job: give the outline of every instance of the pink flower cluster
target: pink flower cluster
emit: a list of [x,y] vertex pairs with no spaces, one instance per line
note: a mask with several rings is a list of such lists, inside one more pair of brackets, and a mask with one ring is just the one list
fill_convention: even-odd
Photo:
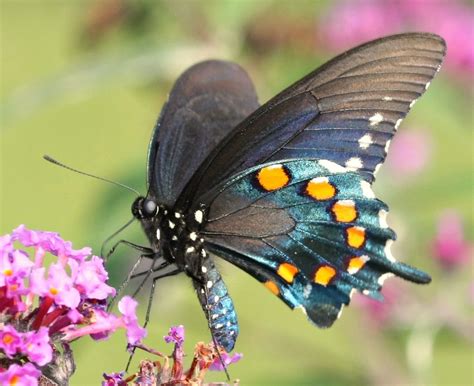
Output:
[[[57,348],[88,334],[94,339],[102,339],[107,337],[118,328],[126,328],[129,344],[136,345],[145,335],[145,330],[139,326],[135,312],[137,304],[131,297],[125,297],[119,302],[120,318],[105,311],[107,299],[115,295],[115,289],[107,284],[108,276],[100,257],[92,256],[90,247],[74,251],[71,242],[62,239],[57,233],[31,230],[22,225],[11,233],[0,237],[0,318],[1,322],[0,343],[0,351],[8,359],[0,364],[0,384],[9,384],[36,385],[41,372],[38,368],[48,365],[61,352]],[[45,261],[51,261],[47,254],[52,255],[54,260],[49,266],[45,266]],[[26,250],[29,246],[33,249],[33,259]]]
[[407,31],[421,31],[437,33],[447,41],[448,51],[446,61],[447,67],[455,73],[474,74],[474,51],[470,43],[474,38],[474,8],[464,1],[456,0],[447,1],[433,0],[342,0],[333,3],[326,14],[321,15],[319,33],[323,41],[338,49],[345,49],[356,44],[386,35]]

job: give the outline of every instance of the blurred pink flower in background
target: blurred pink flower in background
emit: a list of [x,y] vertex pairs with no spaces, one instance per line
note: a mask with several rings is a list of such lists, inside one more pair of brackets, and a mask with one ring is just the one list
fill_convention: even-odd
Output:
[[443,267],[451,269],[464,264],[468,262],[473,248],[472,243],[465,239],[463,223],[460,214],[453,210],[447,210],[439,218],[437,226],[437,232],[432,244],[433,256]]
[[457,76],[461,72],[472,75],[474,71],[474,51],[472,44],[474,37],[474,8],[466,3],[458,0],[387,0],[383,1],[371,0],[344,0],[332,2],[326,14],[321,15],[318,34],[329,47],[339,50],[376,38],[389,34],[412,31],[432,32],[440,35],[447,41],[448,49],[446,64]]
[[357,293],[354,296],[354,304],[358,307],[363,309],[364,313],[373,324],[379,327],[386,327],[391,321],[395,305],[398,303],[403,303],[402,296],[403,298],[403,290],[397,281],[389,279],[384,285],[382,291],[383,301],[377,300],[361,294]]
[[431,155],[432,141],[431,135],[426,131],[405,131],[398,132],[393,140],[387,157],[386,164],[388,169],[399,178],[411,177],[420,173],[428,163]]

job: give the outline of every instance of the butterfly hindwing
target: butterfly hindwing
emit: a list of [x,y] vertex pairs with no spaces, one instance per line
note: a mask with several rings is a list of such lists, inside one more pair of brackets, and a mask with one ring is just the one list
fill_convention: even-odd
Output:
[[[390,246],[396,235],[387,225],[385,219],[388,209],[384,203],[376,199],[368,182],[358,174],[327,160],[297,159],[259,165],[236,176],[204,197],[204,201],[209,205],[206,224],[202,232],[207,248],[253,275],[293,308],[302,307],[314,323],[325,328],[334,321],[343,305],[348,304],[352,290],[358,290],[374,297],[380,297],[381,281],[388,274],[396,275],[415,282],[428,282],[430,277],[417,270],[394,260],[390,252]],[[231,208],[224,204],[231,198],[235,205]]]

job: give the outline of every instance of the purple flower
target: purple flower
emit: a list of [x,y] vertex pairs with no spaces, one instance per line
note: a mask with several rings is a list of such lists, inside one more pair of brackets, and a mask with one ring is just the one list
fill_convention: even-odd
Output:
[[406,178],[419,174],[429,162],[431,151],[431,136],[424,131],[400,131],[391,144],[386,163],[388,168],[399,178]]
[[30,279],[31,291],[36,294],[42,296],[52,298],[56,305],[62,305],[71,308],[75,308],[79,305],[80,299],[80,295],[78,290],[74,288],[72,279],[67,274],[63,266],[58,263],[50,265],[47,279],[44,278],[45,268],[37,268],[32,271]]
[[63,335],[62,340],[69,342],[86,335],[90,335],[97,340],[106,338],[118,328],[123,327],[124,325],[123,321],[119,318],[102,310],[92,309],[88,318],[90,322],[88,325],[81,327],[74,325],[68,326],[62,330]]
[[6,324],[0,331],[0,349],[11,359],[20,349],[22,345],[22,334],[16,330],[13,326]]
[[50,343],[50,338],[48,334],[48,328],[42,326],[37,332],[33,331],[24,334],[23,339],[23,346],[21,351],[30,359],[30,361],[34,362],[40,366],[44,366],[52,360],[53,350]]
[[124,380],[125,372],[120,372],[118,373],[112,373],[108,374],[104,373],[103,376],[105,380],[103,381],[102,382],[102,386],[126,386],[127,384]]
[[165,342],[168,343],[174,343],[179,346],[182,346],[184,343],[184,335],[185,331],[183,325],[177,325],[179,326],[174,326],[170,328],[168,333],[164,338]]
[[456,211],[447,211],[441,215],[438,221],[437,232],[433,242],[433,251],[434,257],[444,268],[453,268],[468,262],[473,248],[471,243],[465,239],[463,226],[461,217]]
[[[28,292],[24,287],[23,279],[28,276],[33,265],[33,263],[23,251],[17,250],[12,250],[7,253],[1,253],[0,258],[0,287],[7,286],[7,296],[10,297],[14,295],[22,295]],[[5,248],[2,252],[6,252]]]
[[22,225],[21,225],[12,232],[12,239],[19,242],[28,247],[32,246],[37,248],[37,257],[42,258],[45,252],[48,252],[56,256],[63,258],[67,256],[68,257],[81,261],[91,254],[91,250],[88,246],[79,250],[73,250],[71,242],[63,240],[58,233],[54,232],[40,231],[31,230]]
[[243,354],[239,353],[235,353],[232,355],[228,355],[230,354],[224,352],[222,353],[221,354],[222,362],[221,361],[219,357],[217,357],[211,365],[210,364],[209,370],[214,371],[224,371],[224,367],[222,361],[225,365],[225,367],[227,367],[231,364],[238,362],[243,356]]
[[108,274],[104,268],[102,259],[96,256],[92,256],[92,259],[88,261],[77,262],[76,260],[69,260],[69,264],[71,268],[74,281],[75,288],[79,290],[83,297],[90,299],[95,299],[102,300],[107,298],[107,297],[115,295],[116,290],[105,283],[108,279]]
[[130,345],[135,345],[142,339],[146,336],[146,330],[138,324],[138,319],[136,315],[136,308],[138,303],[132,298],[128,296],[125,296],[119,301],[118,306],[119,311],[123,314],[122,320],[123,320],[126,329],[127,339]]
[[4,372],[0,372],[0,384],[7,386],[37,386],[39,377],[41,376],[41,373],[32,363],[28,363],[22,366],[15,364],[10,365],[8,369]]

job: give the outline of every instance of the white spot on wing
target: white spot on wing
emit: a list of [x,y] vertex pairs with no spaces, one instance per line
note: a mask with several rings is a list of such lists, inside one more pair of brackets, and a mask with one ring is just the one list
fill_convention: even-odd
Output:
[[193,253],[195,250],[195,248],[193,247],[189,247],[186,249],[186,253]]
[[223,324],[219,323],[214,326],[216,327],[214,328],[219,329],[223,327]]
[[425,89],[426,91],[429,87],[431,83],[432,82],[428,82],[427,84],[426,82]]
[[385,148],[384,149],[386,154],[388,153],[391,142],[391,140],[388,140],[385,145]]
[[370,126],[374,126],[378,124],[383,121],[384,118],[382,114],[378,113],[375,113],[374,115],[369,118]]
[[201,249],[201,255],[204,257],[206,257],[207,254],[205,250],[203,249]]
[[326,169],[330,172],[333,173],[342,173],[347,172],[347,169],[344,167],[331,161],[327,160],[320,160],[319,159],[318,164]]
[[338,313],[337,318],[338,320],[341,316],[344,308],[344,304],[341,304],[341,307]]
[[216,295],[214,298],[214,301],[216,304],[219,300],[219,296]]
[[415,99],[410,103],[409,108],[411,109],[415,104],[417,100],[418,99]]
[[363,195],[368,198],[375,198],[375,195],[371,187],[371,184],[368,182],[364,180],[362,180],[360,184]]
[[370,295],[370,291],[366,289],[365,288],[362,292],[364,295],[369,296]]
[[394,277],[394,274],[389,272],[384,274],[379,277],[378,282],[379,285],[383,285],[386,279],[387,280],[389,278]]
[[382,209],[378,212],[379,221],[379,225],[380,223],[381,228],[388,228],[387,217],[388,212],[386,210]]
[[352,299],[353,295],[358,291],[354,288],[352,288],[349,294],[350,299]]
[[386,242],[384,249],[384,252],[388,260],[392,262],[392,263],[396,263],[396,261],[392,254],[391,249],[392,243],[393,245],[393,241],[392,239],[388,239]]
[[175,228],[175,224],[171,221],[169,221],[169,227],[170,229],[174,229]]
[[325,183],[329,182],[329,181],[328,177],[318,177],[311,179],[310,182],[318,184],[316,183]]
[[371,134],[368,133],[364,135],[358,140],[359,146],[359,147],[363,149],[367,149],[373,142]]
[[172,238],[173,241],[176,241],[178,239],[176,235],[173,235]]
[[211,280],[208,280],[206,284],[207,288],[211,288],[213,284]]
[[303,295],[305,299],[309,299],[308,298],[310,295],[312,290],[312,286],[309,282],[304,288]]
[[345,164],[347,169],[353,171],[355,171],[363,167],[363,163],[361,159],[358,157],[351,157]]
[[399,130],[398,129],[403,119],[401,118],[397,120],[395,124],[395,130]]
[[213,319],[216,319],[220,316],[218,314],[214,314],[210,317]]
[[203,266],[202,265],[201,270],[203,273],[207,273],[207,267]]
[[304,306],[302,305],[298,305],[300,306],[295,307],[295,309],[298,309],[302,311],[304,315],[308,316],[307,315],[307,312]]
[[382,99],[385,101],[392,101],[393,99],[393,98],[389,96],[386,96]]
[[374,176],[378,173],[382,165],[382,163],[378,163],[380,164],[377,164],[374,170]]
[[196,232],[191,232],[189,236],[191,240],[195,241],[197,239],[197,235]]
[[181,214],[177,212],[175,212],[175,216],[176,218],[180,218],[181,216]]
[[160,240],[160,230],[158,227],[156,231],[156,236],[157,240]]
[[202,210],[198,210],[196,211],[195,211],[194,215],[196,222],[201,223],[202,223],[203,219],[203,212]]

